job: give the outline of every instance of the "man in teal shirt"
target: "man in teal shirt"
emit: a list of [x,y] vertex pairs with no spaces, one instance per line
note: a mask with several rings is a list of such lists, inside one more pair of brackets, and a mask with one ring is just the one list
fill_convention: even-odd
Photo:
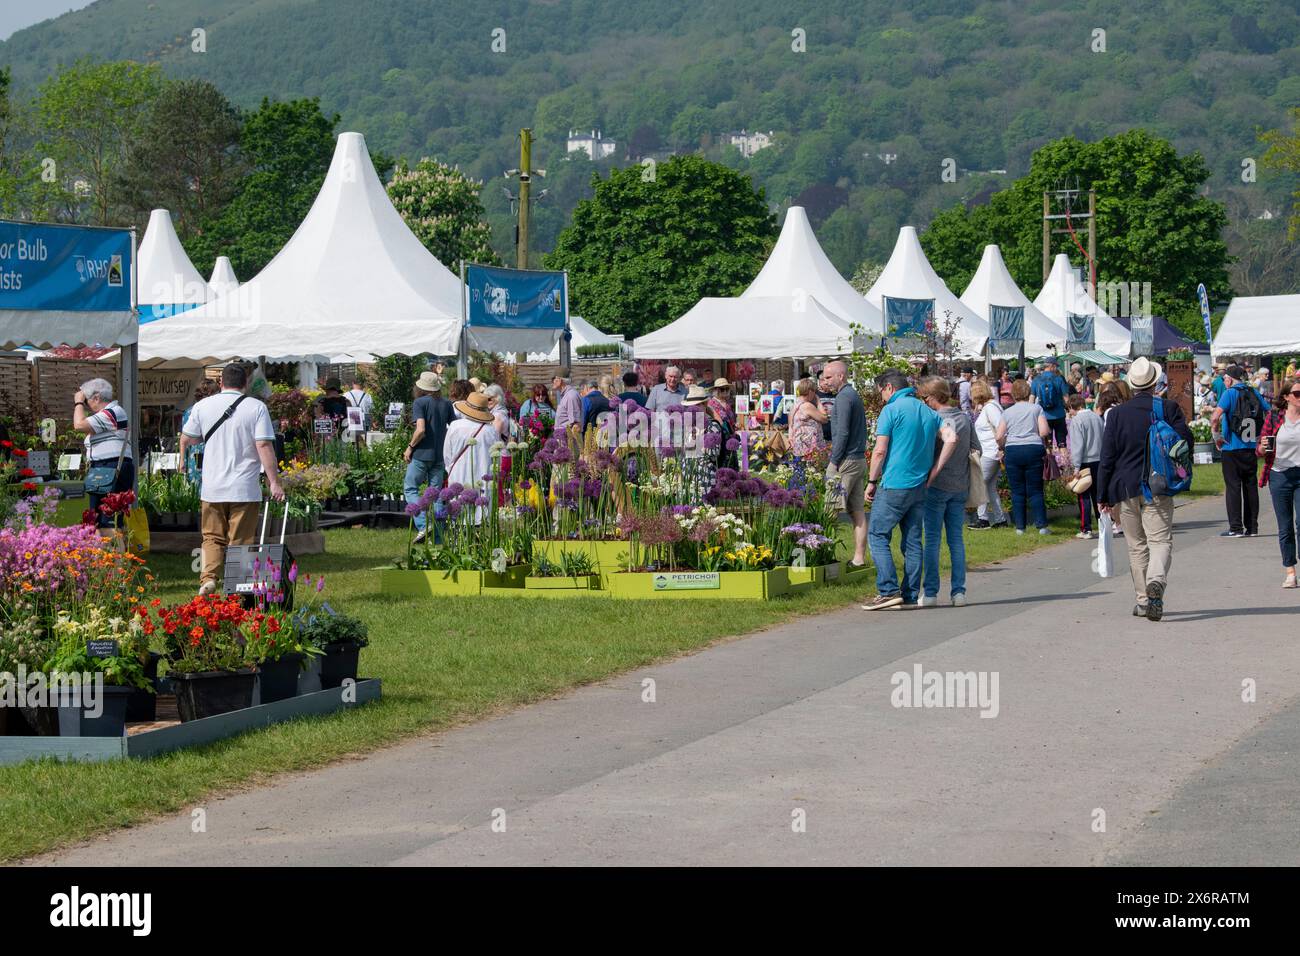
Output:
[[[918,606],[922,572],[924,507],[929,479],[949,460],[958,440],[954,429],[942,423],[940,416],[917,398],[902,371],[890,370],[874,380],[885,402],[876,427],[875,445],[870,462],[866,498],[871,507],[868,528],[869,547],[877,570],[877,596],[864,608],[870,610]],[[901,528],[904,557],[904,575],[900,586],[890,544],[894,528]],[[942,435],[944,445],[936,461],[935,435]]]

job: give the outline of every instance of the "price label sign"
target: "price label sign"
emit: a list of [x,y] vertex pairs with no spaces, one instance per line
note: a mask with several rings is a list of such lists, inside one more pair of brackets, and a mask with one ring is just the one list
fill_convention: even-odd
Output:
[[390,402],[388,406],[387,413],[388,416],[396,416],[400,417],[404,413],[405,407],[402,402]]
[[387,414],[384,418],[384,425],[386,430],[391,431],[395,430],[400,425],[401,419],[401,414]]
[[87,654],[93,658],[108,658],[120,656],[120,649],[118,643],[114,640],[108,639],[102,640],[91,640],[87,642]]
[[154,453],[150,459],[150,469],[151,473],[156,473],[166,471],[178,471],[180,467],[180,453]]
[[33,450],[28,452],[27,459],[27,467],[31,468],[37,476],[44,477],[49,477],[51,473],[50,468],[50,455],[49,451],[37,451]]
[[334,423],[332,419],[328,418],[318,418],[314,420],[314,434],[319,435],[332,436],[334,433]]
[[62,472],[78,471],[81,467],[82,455],[78,454],[62,454],[58,460],[58,470]]

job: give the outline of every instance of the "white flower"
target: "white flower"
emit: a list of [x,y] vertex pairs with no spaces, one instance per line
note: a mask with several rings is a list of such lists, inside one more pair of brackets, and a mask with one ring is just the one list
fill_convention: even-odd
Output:
[[466,442],[467,446],[474,446],[478,444],[478,439],[471,437]]

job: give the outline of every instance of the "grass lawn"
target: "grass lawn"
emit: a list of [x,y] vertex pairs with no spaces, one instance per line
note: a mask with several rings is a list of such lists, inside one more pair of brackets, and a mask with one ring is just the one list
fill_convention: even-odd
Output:
[[[406,546],[406,531],[345,529],[326,531],[327,554],[303,559],[303,569],[326,575],[326,594],[334,605],[362,617],[370,627],[372,645],[361,654],[361,675],[383,678],[383,701],[345,713],[277,725],[200,749],[150,759],[87,764],[44,761],[0,768],[0,860],[12,860],[189,806],[214,793],[262,783],[276,773],[307,768],[558,694],[575,687],[798,617],[861,603],[875,588],[835,586],[765,602],[704,601],[658,602],[650,614],[644,602],[593,597],[546,601],[489,597],[396,600],[378,594],[378,571]],[[988,564],[1061,541],[1078,528],[1073,517],[1052,521],[1056,536],[1043,537],[1000,529],[966,535],[969,564]],[[198,581],[188,556],[153,555],[148,561],[166,601],[194,595]],[[1198,468],[1194,494],[1221,494],[1223,483],[1218,467]],[[85,502],[68,501],[61,514],[76,521]]]

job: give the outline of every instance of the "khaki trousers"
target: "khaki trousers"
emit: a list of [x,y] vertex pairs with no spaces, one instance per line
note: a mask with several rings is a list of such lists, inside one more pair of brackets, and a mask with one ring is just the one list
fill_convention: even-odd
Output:
[[1119,502],[1119,519],[1128,548],[1131,576],[1139,604],[1147,604],[1146,586],[1154,581],[1166,586],[1172,559],[1172,543],[1174,505],[1173,498],[1166,496],[1155,496],[1151,503],[1147,503],[1141,495]]
[[202,536],[202,560],[201,583],[213,582],[220,586],[222,582],[226,545],[254,544],[256,537],[260,502],[226,502],[214,503],[203,501],[201,505],[200,521]]

